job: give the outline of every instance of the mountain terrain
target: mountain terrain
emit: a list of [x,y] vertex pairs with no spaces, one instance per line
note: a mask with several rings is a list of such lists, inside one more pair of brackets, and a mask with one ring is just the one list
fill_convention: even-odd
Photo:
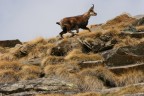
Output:
[[69,36],[72,34],[65,34],[63,40],[58,37],[48,38],[39,37],[33,40],[25,42],[21,42],[18,40],[12,40],[0,41],[0,95],[5,96],[143,96],[144,94],[144,17],[137,19],[126,14],[122,14],[107,22],[103,24],[95,24],[88,26],[92,32],[90,32],[83,30],[73,37]]

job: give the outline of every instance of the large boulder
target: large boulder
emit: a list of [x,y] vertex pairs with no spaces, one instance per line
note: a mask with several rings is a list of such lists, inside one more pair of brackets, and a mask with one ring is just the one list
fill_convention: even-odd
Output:
[[15,40],[6,40],[0,41],[0,46],[5,47],[13,47],[17,44],[23,44],[17,39]]
[[110,66],[119,66],[133,64],[140,62],[143,62],[144,60],[144,43],[141,43],[135,46],[127,46],[116,49],[115,49],[108,51],[103,52],[102,54],[105,59],[107,65]]
[[67,94],[73,94],[79,92],[79,90],[76,85],[75,85],[71,83],[65,82],[65,81],[54,78],[38,78],[40,79],[30,80],[22,81],[14,83],[6,84],[1,84],[0,87],[0,95],[3,96],[7,95],[8,96],[33,96],[37,94],[47,93],[48,94],[52,93]]

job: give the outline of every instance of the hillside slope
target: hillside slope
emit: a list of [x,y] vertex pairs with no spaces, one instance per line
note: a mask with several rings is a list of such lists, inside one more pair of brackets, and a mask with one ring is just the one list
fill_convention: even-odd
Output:
[[[117,94],[120,96],[124,94],[139,94],[144,93],[144,88],[140,85],[144,83],[144,52],[144,40],[143,38],[144,34],[139,27],[144,28],[143,23],[138,22],[143,22],[142,18],[137,20],[125,14],[123,14],[103,24],[90,25],[92,32],[82,31],[77,35],[71,38],[67,33],[64,37],[64,39],[59,39],[58,37],[47,39],[40,37],[28,42],[23,42],[22,44],[18,44],[14,47],[0,47],[0,94],[6,95],[19,96],[19,94],[23,95],[31,96],[33,93],[37,96],[51,96],[48,94],[53,94],[52,96],[99,96],[104,95],[109,96]],[[109,91],[108,90],[112,88],[118,89],[122,87],[122,89]],[[2,85],[5,88],[14,88],[6,91],[6,89],[2,89]],[[135,86],[133,87],[126,87],[124,86]],[[123,91],[125,87],[127,91]],[[49,83],[45,81],[50,80]],[[39,82],[36,85],[35,82]],[[16,87],[10,87],[15,86]]]

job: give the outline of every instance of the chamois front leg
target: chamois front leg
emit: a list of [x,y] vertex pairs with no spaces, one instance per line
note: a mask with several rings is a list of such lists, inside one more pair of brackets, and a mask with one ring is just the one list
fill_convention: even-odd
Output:
[[83,27],[82,29],[88,30],[90,32],[92,31],[87,27]]
[[77,25],[76,28],[76,32],[79,33],[79,29]]

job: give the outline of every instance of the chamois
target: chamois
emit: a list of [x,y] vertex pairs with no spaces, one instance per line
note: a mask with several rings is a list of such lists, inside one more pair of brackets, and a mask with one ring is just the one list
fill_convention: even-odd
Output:
[[89,11],[84,13],[84,14],[76,16],[63,18],[60,22],[56,22],[56,24],[60,25],[62,29],[62,30],[63,31],[58,34],[62,37],[60,38],[63,38],[63,34],[67,33],[68,32],[72,34],[73,37],[74,35],[74,33],[70,31],[72,30],[76,30],[77,34],[78,33],[80,28],[83,29],[87,30],[91,32],[89,28],[87,27],[86,27],[88,23],[88,21],[91,15],[92,16],[96,16],[97,14],[98,13],[94,12],[94,3],[93,6],[88,10]]

